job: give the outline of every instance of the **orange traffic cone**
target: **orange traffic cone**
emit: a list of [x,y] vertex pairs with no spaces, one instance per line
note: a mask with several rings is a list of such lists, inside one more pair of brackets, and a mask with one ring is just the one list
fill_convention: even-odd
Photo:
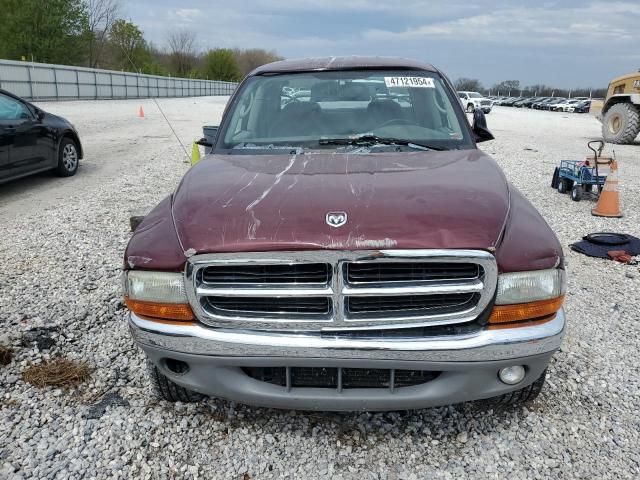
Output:
[[138,117],[143,118],[145,117],[144,112],[142,105],[141,105],[139,109],[138,116]]
[[623,217],[620,206],[617,168],[617,163],[614,159],[610,166],[610,171],[608,175],[596,206],[592,211],[592,215],[606,217]]

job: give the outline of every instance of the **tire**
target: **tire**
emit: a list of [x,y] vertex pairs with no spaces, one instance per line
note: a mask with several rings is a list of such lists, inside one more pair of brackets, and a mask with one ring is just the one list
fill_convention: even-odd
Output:
[[582,186],[578,185],[576,185],[572,188],[571,193],[571,199],[576,202],[579,202],[582,198],[583,194],[583,190]]
[[618,144],[628,144],[633,142],[636,137],[640,132],[640,111],[637,107],[630,103],[617,103],[607,110],[604,116],[602,124],[602,131],[603,137],[606,142]]
[[546,379],[546,369],[538,379],[537,379],[530,385],[521,389],[498,396],[487,399],[476,401],[476,404],[483,408],[501,409],[521,406],[536,399],[542,390]]
[[159,371],[159,369],[148,360],[147,363],[149,373],[155,394],[162,399],[171,402],[195,403],[206,397],[199,393],[187,389],[173,382]]
[[467,105],[466,110],[467,113],[473,113],[475,109],[475,106],[471,103]]
[[558,192],[563,194],[568,192],[572,189],[573,183],[572,181],[565,178],[560,179],[560,180],[558,184]]
[[555,167],[554,172],[552,177],[551,188],[557,189],[559,185],[560,181],[559,176],[559,168],[557,167]]
[[79,163],[79,157],[78,148],[75,142],[70,137],[65,137],[61,140],[58,152],[58,163],[54,173],[61,177],[67,177],[75,175],[78,169]]

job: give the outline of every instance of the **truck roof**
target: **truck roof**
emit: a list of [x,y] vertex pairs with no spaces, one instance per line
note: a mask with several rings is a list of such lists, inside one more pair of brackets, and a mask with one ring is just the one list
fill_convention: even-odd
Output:
[[620,76],[615,78],[610,81],[610,84],[629,79],[638,78],[640,78],[640,70],[636,71],[638,72],[635,72]]
[[420,70],[434,72],[438,71],[432,65],[409,59],[394,57],[376,57],[354,56],[345,56],[343,57],[327,57],[309,58],[279,61],[260,66],[249,74],[251,76],[275,73],[319,71],[355,70],[360,69],[387,69],[410,70]]

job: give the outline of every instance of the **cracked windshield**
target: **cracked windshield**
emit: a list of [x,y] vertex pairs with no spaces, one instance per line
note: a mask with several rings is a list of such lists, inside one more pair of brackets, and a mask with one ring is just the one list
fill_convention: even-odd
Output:
[[445,87],[444,80],[435,73],[412,71],[383,71],[377,70],[303,73],[252,77],[246,82],[232,106],[227,124],[222,126],[222,141],[219,147],[224,150],[288,148],[319,149],[333,149],[347,145],[372,147],[389,146],[423,150],[441,150],[471,148],[471,141],[460,123],[466,121],[454,109],[452,103],[456,101]]

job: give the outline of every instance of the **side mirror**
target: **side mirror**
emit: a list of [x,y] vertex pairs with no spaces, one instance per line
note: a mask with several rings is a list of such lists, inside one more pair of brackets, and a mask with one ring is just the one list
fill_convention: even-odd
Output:
[[495,138],[488,128],[487,126],[486,117],[482,110],[476,107],[473,114],[473,124],[472,128],[475,136],[476,143],[492,140]]
[[196,143],[202,146],[209,147],[213,147],[216,139],[219,126],[203,126],[203,133],[204,137],[198,141]]
[[35,110],[36,118],[40,121],[44,119],[45,113],[44,111],[36,107]]

